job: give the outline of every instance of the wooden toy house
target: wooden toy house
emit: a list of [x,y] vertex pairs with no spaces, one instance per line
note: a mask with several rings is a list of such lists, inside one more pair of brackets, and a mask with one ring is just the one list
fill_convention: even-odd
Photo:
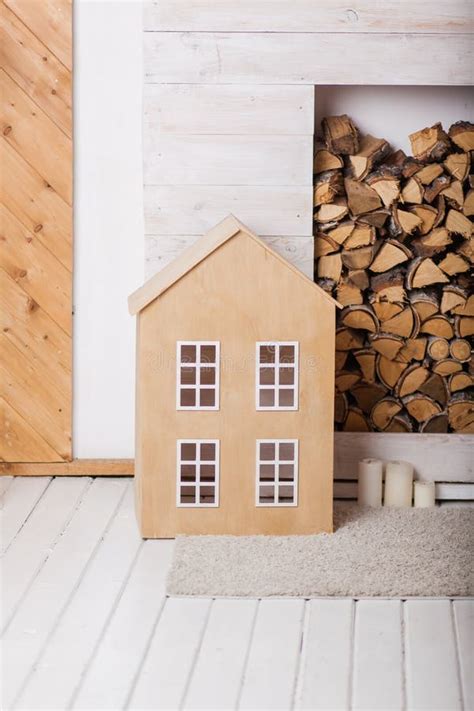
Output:
[[336,302],[318,286],[230,215],[130,296],[129,309],[137,318],[136,463],[135,473],[137,514],[143,538],[168,538],[180,534],[306,534],[332,530],[334,352]]

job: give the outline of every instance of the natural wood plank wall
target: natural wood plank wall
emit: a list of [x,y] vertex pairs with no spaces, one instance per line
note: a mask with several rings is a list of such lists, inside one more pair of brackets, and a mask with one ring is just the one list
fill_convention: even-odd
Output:
[[5,0],[1,3],[0,48],[1,136],[0,145],[2,169],[0,204],[2,249],[0,253],[0,309],[1,313],[0,368],[2,386],[0,412],[0,459],[6,462],[58,462],[71,460],[72,358],[72,1],[68,0]]

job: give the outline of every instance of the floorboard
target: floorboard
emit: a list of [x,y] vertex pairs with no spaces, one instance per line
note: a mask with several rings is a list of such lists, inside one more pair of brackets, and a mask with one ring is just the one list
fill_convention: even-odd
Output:
[[51,477],[38,477],[33,481],[29,479],[19,478],[15,478],[6,489],[2,498],[3,502],[3,508],[0,512],[0,530],[1,534],[0,543],[0,555],[4,555],[10,545],[32,511],[35,505],[46,489],[51,481]]

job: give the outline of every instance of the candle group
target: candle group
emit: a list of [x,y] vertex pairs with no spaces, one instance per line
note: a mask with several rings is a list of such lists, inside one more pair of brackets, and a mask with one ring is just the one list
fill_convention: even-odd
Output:
[[[413,481],[414,473],[413,467],[410,463],[402,461],[390,461],[385,463],[381,460],[375,459],[364,459],[359,462],[358,469],[358,504],[375,507],[382,505],[382,497],[384,506],[395,507],[411,507],[413,498],[415,507],[423,508],[435,505],[435,482]],[[385,486],[383,485],[384,463],[385,465]]]

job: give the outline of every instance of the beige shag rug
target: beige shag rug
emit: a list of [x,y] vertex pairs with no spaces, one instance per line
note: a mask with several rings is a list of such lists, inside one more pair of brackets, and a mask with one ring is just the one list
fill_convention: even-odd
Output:
[[320,596],[379,596],[388,597],[423,596],[471,596],[474,592],[473,560],[474,546],[474,510],[465,508],[407,509],[374,509],[343,503],[335,505],[335,533],[306,536],[273,537],[269,536],[181,536],[176,539],[174,558],[167,585],[168,595],[201,596],[240,596],[257,597],[280,596],[315,597]]

